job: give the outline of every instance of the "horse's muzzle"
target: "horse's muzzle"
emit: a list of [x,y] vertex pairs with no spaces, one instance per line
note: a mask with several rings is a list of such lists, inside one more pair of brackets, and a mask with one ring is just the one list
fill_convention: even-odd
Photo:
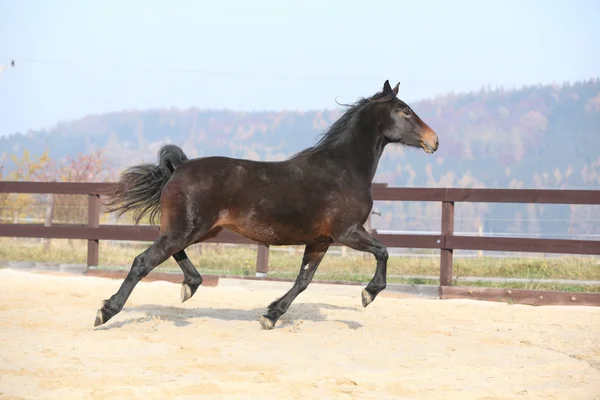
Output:
[[420,144],[424,151],[430,154],[434,153],[439,147],[439,141],[437,136],[433,130],[428,130],[421,136],[421,140]]

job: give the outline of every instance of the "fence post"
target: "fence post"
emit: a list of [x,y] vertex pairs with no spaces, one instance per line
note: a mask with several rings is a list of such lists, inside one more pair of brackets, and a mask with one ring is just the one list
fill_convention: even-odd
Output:
[[[100,207],[100,200],[98,195],[94,194],[88,194],[88,227],[99,227]],[[99,260],[99,240],[89,239],[87,247],[88,247],[87,258],[87,268],[98,266]]]
[[259,244],[257,247],[256,277],[266,277],[268,272],[269,248],[268,246]]
[[[443,248],[440,251],[440,286],[452,286],[453,270],[453,249]],[[441,233],[444,236],[452,236],[454,232],[454,201],[442,201],[442,210]],[[445,239],[444,241],[444,247],[445,245]]]
[[[47,202],[45,211],[44,224],[45,227],[48,227],[52,225],[53,216],[54,212],[54,194],[47,194]],[[50,250],[51,238],[46,238],[42,241],[44,244],[44,251],[49,252]]]

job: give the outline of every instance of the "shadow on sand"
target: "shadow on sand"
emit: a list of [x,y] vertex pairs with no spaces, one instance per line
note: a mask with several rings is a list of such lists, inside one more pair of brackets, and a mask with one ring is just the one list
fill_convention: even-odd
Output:
[[[128,325],[147,322],[151,318],[158,318],[164,321],[169,321],[179,328],[193,324],[193,319],[202,319],[206,318],[229,321],[254,321],[258,322],[260,318],[265,312],[267,308],[255,308],[251,310],[223,308],[182,308],[178,307],[149,304],[135,307],[127,307],[122,310],[121,314],[137,312],[143,312],[147,316],[128,319],[114,322],[110,321],[105,325],[96,328],[96,330],[105,330],[118,329]],[[292,325],[298,320],[317,322],[332,321],[344,323],[351,329],[358,329],[363,326],[359,322],[335,319],[328,319],[322,310],[358,311],[359,307],[343,307],[320,303],[294,303],[277,324],[275,329]]]

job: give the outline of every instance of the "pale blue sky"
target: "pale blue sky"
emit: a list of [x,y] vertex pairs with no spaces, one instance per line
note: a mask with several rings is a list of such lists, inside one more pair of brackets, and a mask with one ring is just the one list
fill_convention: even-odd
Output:
[[91,113],[160,107],[226,108],[243,110],[335,108],[335,99],[346,103],[377,91],[385,79],[402,82],[400,97],[409,102],[451,91],[477,90],[484,85],[512,87],[528,84],[570,81],[600,77],[600,0],[544,0],[412,1],[390,0],[354,1],[345,0],[270,1],[181,1],[0,0],[0,66],[16,59],[16,68],[0,72],[0,135],[46,127]]

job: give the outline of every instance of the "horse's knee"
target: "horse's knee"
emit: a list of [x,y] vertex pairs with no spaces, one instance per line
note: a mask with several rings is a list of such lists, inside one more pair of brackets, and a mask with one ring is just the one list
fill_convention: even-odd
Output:
[[309,284],[309,281],[307,280],[301,280],[297,286],[297,289],[299,293],[303,292],[304,291],[308,288]]
[[380,246],[382,247],[377,248],[374,255],[375,255],[376,259],[379,260],[386,262],[388,261],[389,255],[387,248],[384,246]]

